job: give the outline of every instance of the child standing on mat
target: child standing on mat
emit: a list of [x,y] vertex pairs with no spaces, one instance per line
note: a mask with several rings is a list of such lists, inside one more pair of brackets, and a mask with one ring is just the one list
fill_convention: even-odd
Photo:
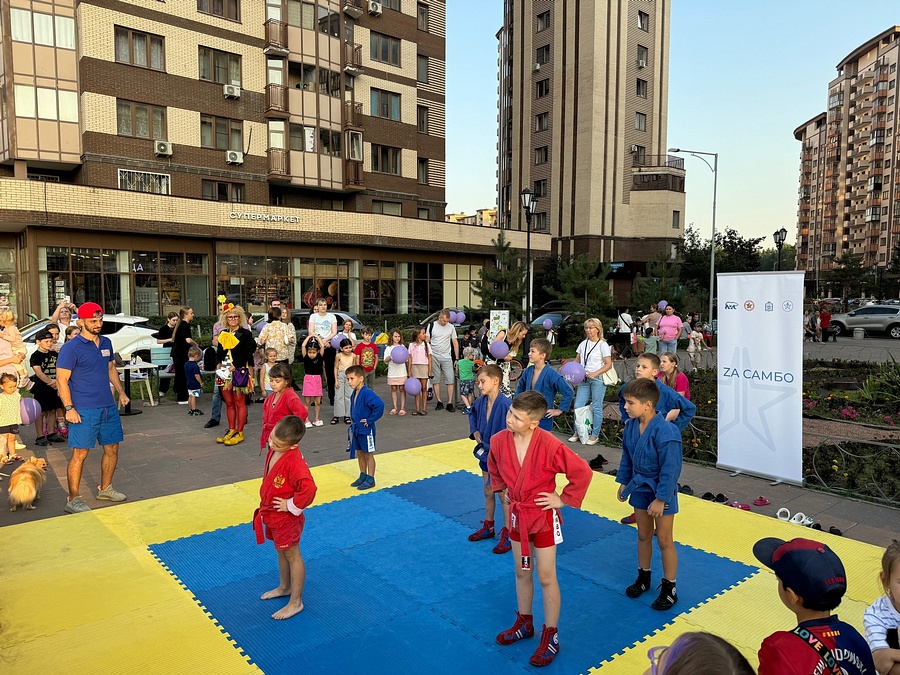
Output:
[[311,426],[308,420],[308,411],[292,386],[293,380],[291,367],[283,363],[273,365],[269,375],[272,388],[272,392],[265,400],[263,404],[263,416],[260,440],[261,452],[265,447],[273,430],[279,421],[286,416],[291,415],[301,418],[306,426]]
[[261,601],[289,595],[289,601],[283,608],[272,614],[272,618],[278,620],[290,618],[303,610],[302,596],[305,580],[305,566],[299,545],[305,521],[304,509],[312,503],[317,489],[309,468],[299,448],[299,443],[305,433],[305,421],[297,416],[289,415],[282,418],[274,428],[268,440],[268,450],[260,493],[260,507],[255,511],[253,523],[258,545],[264,543],[264,537],[273,541],[278,556],[279,586],[260,595]]
[[202,416],[203,412],[197,407],[199,399],[203,392],[203,382],[199,364],[202,352],[198,347],[192,346],[188,351],[188,360],[184,367],[188,391],[189,411],[189,416]]
[[[543,395],[548,407],[547,413],[540,421],[540,428],[552,432],[554,418],[569,410],[574,396],[574,392],[571,386],[553,367],[547,367],[547,360],[551,357],[552,347],[549,341],[540,337],[532,341],[528,354],[530,364],[519,379],[516,390],[517,394],[530,390],[536,391]],[[557,394],[561,394],[561,398],[558,409],[554,404]]]
[[678,491],[677,482],[682,468],[682,443],[680,431],[656,411],[660,393],[654,381],[642,378],[630,382],[622,389],[628,418],[623,434],[623,452],[616,478],[619,485],[617,499],[623,502],[627,499],[633,507],[638,529],[638,558],[639,568],[637,580],[625,590],[629,598],[636,598],[651,588],[651,562],[655,530],[662,559],[663,571],[660,594],[650,607],[657,610],[669,610],[677,601],[676,585],[677,563],[677,552],[674,545],[673,529],[674,517],[678,510]]
[[[593,473],[586,461],[577,455],[550,433],[537,427],[547,411],[546,401],[540,393],[531,390],[515,397],[507,414],[506,430],[497,433],[492,439],[488,464],[492,489],[496,492],[504,492],[503,498],[510,503],[510,532],[516,574],[517,616],[513,626],[497,635],[496,641],[504,646],[534,635],[532,604],[534,588],[531,551],[534,545],[539,581],[542,588],[545,621],[540,642],[530,659],[531,665],[546,666],[554,659],[560,648],[557,628],[561,603],[560,592],[556,574],[556,545],[562,542],[561,519],[558,510],[565,506],[580,507],[589,486]],[[556,493],[556,476],[563,473],[568,482],[561,495]]]
[[[474,452],[482,472],[485,507],[485,517],[479,530],[469,535],[468,540],[472,542],[495,538],[495,528],[496,496],[491,484],[488,463],[492,436],[506,428],[506,418],[512,400],[499,393],[504,373],[497,364],[488,364],[480,368],[476,382],[482,394],[471,407],[469,418],[471,438],[477,442]],[[508,527],[509,519],[509,506],[500,494],[503,519],[499,543],[492,549],[495,554],[503,554],[511,550]]]
[[309,408],[314,405],[315,413],[315,419],[310,425],[315,426],[324,426],[320,416],[321,401],[323,393],[323,366],[324,362],[319,347],[319,341],[309,334],[301,345],[301,353],[303,361],[304,373],[302,392],[306,403],[306,407]]
[[375,424],[384,414],[384,403],[366,384],[366,373],[362,366],[354,365],[346,370],[347,385],[352,391],[350,398],[350,407],[351,425],[348,431],[349,440],[348,449],[351,459],[357,457],[361,476],[350,485],[360,490],[366,490],[375,487],[375,441],[376,433]]
[[898,641],[898,630],[900,630],[900,541],[894,540],[882,556],[882,569],[880,578],[885,594],[866,609],[863,618],[866,636],[878,672],[887,675],[900,675],[900,641]]

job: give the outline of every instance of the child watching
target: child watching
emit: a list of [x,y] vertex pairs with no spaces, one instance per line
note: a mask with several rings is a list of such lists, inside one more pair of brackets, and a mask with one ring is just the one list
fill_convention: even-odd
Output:
[[[537,391],[543,395],[548,407],[546,414],[540,421],[540,428],[550,432],[553,428],[553,419],[569,409],[574,397],[574,392],[572,388],[558,372],[551,367],[547,367],[547,360],[551,357],[552,347],[549,341],[540,337],[532,341],[528,354],[530,364],[519,379],[516,391],[517,395],[525,391]],[[559,408],[555,408],[555,401],[557,394],[561,394]]]
[[68,326],[65,330],[65,341],[68,341],[80,333],[80,327],[76,325]]
[[676,587],[677,553],[674,544],[673,529],[674,517],[678,510],[678,484],[682,463],[682,443],[680,431],[656,411],[661,392],[654,383],[645,378],[631,381],[622,389],[628,418],[623,433],[623,451],[615,481],[619,484],[617,499],[623,503],[627,498],[634,509],[634,514],[638,528],[638,557],[639,569],[636,581],[626,589],[626,596],[636,598],[651,588],[651,563],[655,530],[663,565],[663,575],[660,594],[650,607],[657,610],[669,610],[677,601]]
[[19,432],[19,426],[22,422],[20,409],[21,397],[18,391],[18,374],[5,372],[0,375],[0,440],[3,444],[0,464],[6,465],[16,461],[25,461],[22,457],[18,455],[15,449],[16,436]]
[[57,391],[56,372],[57,354],[52,351],[53,337],[51,331],[41,330],[35,336],[36,351],[32,354],[29,361],[33,371],[31,393],[42,409],[42,415],[35,421],[36,445],[45,446],[50,442],[57,443],[64,442],[66,438],[61,429],[66,428],[63,405]]
[[697,372],[700,361],[700,354],[705,348],[702,334],[699,330],[699,325],[695,325],[689,335],[689,341],[687,349],[691,363],[693,372]]
[[372,341],[374,331],[371,326],[364,326],[362,333],[362,341],[356,344],[353,351],[357,357],[357,364],[364,369],[366,385],[370,388],[374,388],[375,382],[375,372],[378,362],[378,348]]
[[265,360],[260,368],[260,380],[261,390],[267,398],[273,391],[270,380],[270,370],[278,363],[277,358],[277,350],[273,348],[267,348],[264,353],[265,355]]
[[[532,613],[533,581],[530,546],[534,545],[539,581],[542,587],[545,620],[540,643],[530,659],[531,665],[546,666],[554,659],[560,648],[557,626],[560,612],[560,593],[556,573],[556,545],[562,541],[559,511],[563,506],[580,507],[589,486],[593,473],[585,460],[578,456],[550,433],[537,427],[547,411],[546,401],[539,392],[529,391],[516,396],[507,415],[506,429],[492,437],[488,465],[492,491],[505,493],[501,498],[510,501],[510,529],[516,574],[517,616],[513,626],[497,635],[496,641],[504,646],[534,635],[534,625]],[[558,473],[564,474],[568,482],[561,495],[555,493]]]
[[320,418],[320,410],[323,391],[322,378],[324,361],[319,349],[319,341],[309,334],[304,340],[301,346],[301,352],[304,368],[304,376],[302,390],[307,409],[313,404],[315,408],[315,420],[307,426],[323,426],[323,422]]
[[463,348],[462,358],[457,363],[457,374],[459,381],[459,394],[464,406],[462,413],[469,415],[471,412],[473,402],[475,381],[474,370],[474,359],[476,350],[471,346]]
[[297,416],[289,415],[282,418],[273,429],[268,441],[268,450],[260,493],[260,505],[254,515],[254,527],[258,544],[262,544],[265,538],[273,541],[278,556],[279,586],[260,595],[261,601],[289,595],[289,602],[282,608],[271,615],[277,620],[287,619],[303,610],[302,596],[305,580],[305,566],[299,546],[305,520],[303,510],[313,502],[317,489],[309,468],[299,448],[299,443],[305,433],[305,422]]
[[[468,541],[480,541],[486,539],[493,539],[495,535],[495,526],[496,496],[491,486],[488,463],[492,436],[506,428],[506,417],[512,400],[507,397],[499,394],[504,372],[495,364],[487,364],[478,371],[477,384],[483,394],[474,403],[470,410],[469,422],[471,438],[477,443],[473,453],[479,461],[484,483],[483,488],[485,504],[485,518],[480,529],[468,537]],[[502,495],[500,499],[503,517],[503,525],[500,531],[500,542],[492,549],[495,554],[502,554],[511,550],[508,527],[509,519],[509,507]]]
[[[664,415],[667,421],[672,421],[681,432],[689,425],[696,412],[696,406],[691,402],[660,381],[656,378],[660,368],[660,358],[654,353],[645,353],[638,356],[635,367],[635,377],[639,379],[646,379],[654,381],[660,390],[660,396],[656,410]],[[628,419],[625,409],[624,388],[620,390],[619,399],[621,418],[624,422]]]
[[400,330],[392,329],[389,338],[390,344],[386,346],[384,359],[388,366],[387,379],[391,390],[392,408],[388,414],[402,416],[406,415],[405,407],[406,399],[405,383],[408,378],[407,370],[409,357],[402,363],[395,363],[391,355],[394,349],[402,346],[403,336]]
[[264,400],[262,427],[260,441],[260,454],[265,447],[273,430],[281,419],[289,415],[300,417],[308,427],[308,411],[291,385],[293,384],[292,368],[283,362],[272,367],[270,377],[273,392]]
[[714,673],[718,675],[756,675],[755,671],[744,656],[733,646],[718,636],[704,632],[688,632],[677,637],[670,646],[653,646],[648,651],[648,657],[653,665],[652,672],[656,675],[686,675],[690,673]]
[[375,487],[375,438],[376,434],[375,423],[384,414],[384,405],[380,398],[366,385],[366,374],[363,366],[355,365],[347,369],[347,382],[352,391],[350,402],[350,412],[352,423],[349,430],[348,452],[351,458],[357,457],[361,475],[350,485],[362,491]]
[[779,631],[765,638],[759,650],[759,675],[782,675],[786,673],[842,673],[846,675],[868,675],[876,671],[868,645],[855,628],[832,615],[846,591],[846,574],[840,558],[825,544],[812,540],[797,538],[787,542],[774,538],[765,538],[754,544],[753,553],[759,562],[773,570],[778,581],[778,594],[782,603],[797,616],[798,626],[790,631]]
[[409,377],[418,379],[421,385],[421,392],[415,396],[416,409],[412,415],[427,415],[427,389],[428,381],[432,375],[432,356],[430,344],[426,340],[426,327],[420,327],[414,330],[414,341],[410,343],[408,348],[409,356],[407,362],[409,366]]
[[202,352],[197,346],[191,346],[188,351],[188,359],[184,367],[188,391],[189,413],[190,416],[202,416],[204,413],[197,408],[197,402],[203,392],[203,382],[199,363]]
[[340,350],[336,356],[334,366],[335,370],[336,394],[334,409],[334,416],[330,422],[333,426],[338,423],[339,417],[343,417],[346,425],[351,424],[350,411],[350,397],[353,391],[348,384],[346,372],[350,367],[358,365],[358,358],[353,352],[353,347],[349,339],[345,338],[339,342]]
[[59,352],[61,346],[60,339],[60,329],[58,325],[51,323],[46,326],[44,329],[50,331],[54,338],[54,342],[50,350],[54,352]]
[[882,556],[882,570],[879,578],[886,594],[866,609],[863,619],[867,641],[872,652],[873,660],[877,671],[885,675],[900,675],[900,644],[898,644],[898,629],[900,629],[900,541],[894,540]]
[[678,369],[678,358],[676,354],[672,352],[666,352],[659,355],[660,363],[660,371],[656,377],[665,384],[690,401],[690,390],[689,381],[686,375]]
[[[16,325],[14,314],[8,310],[2,310],[0,313],[0,338],[9,342],[14,356],[20,355],[25,356],[27,352],[22,336]],[[19,377],[18,386],[22,388],[30,385],[26,369],[22,362],[17,362],[14,366]]]

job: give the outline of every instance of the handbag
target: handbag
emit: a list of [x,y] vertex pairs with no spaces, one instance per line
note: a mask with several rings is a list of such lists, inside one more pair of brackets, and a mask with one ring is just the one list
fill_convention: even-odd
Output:
[[610,386],[618,384],[620,381],[618,374],[613,365],[609,370],[605,371],[601,374],[601,379],[606,386]]
[[250,370],[246,367],[236,368],[232,373],[232,379],[231,377],[232,386],[236,388],[244,388],[249,386],[250,378]]

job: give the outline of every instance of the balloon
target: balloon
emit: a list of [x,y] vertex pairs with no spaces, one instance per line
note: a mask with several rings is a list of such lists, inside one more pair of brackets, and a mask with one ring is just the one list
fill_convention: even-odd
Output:
[[492,343],[489,348],[490,353],[497,359],[502,359],[508,355],[509,351],[509,346],[506,342],[501,340],[502,341],[496,341]]
[[42,409],[39,403],[33,398],[22,398],[20,402],[20,415],[22,420],[22,424],[27,425],[31,425],[39,419],[42,413]]
[[465,322],[466,320],[466,316],[465,312],[459,312],[457,315],[457,319],[460,324]]
[[585,380],[585,371],[583,367],[580,363],[573,361],[567,361],[562,367],[560,371],[563,377],[570,385],[574,386],[579,384]]
[[391,362],[400,364],[401,363],[406,363],[409,357],[409,353],[406,347],[401,345],[393,348],[390,353]]
[[662,300],[658,302],[658,307],[660,310],[664,310],[668,305],[667,301],[666,300]]
[[339,350],[341,341],[344,339],[341,335],[335,335],[337,336],[333,337],[330,344],[334,349]]
[[412,396],[416,396],[420,394],[422,390],[422,386],[420,381],[418,379],[410,377],[405,382],[404,386],[406,393]]
[[334,296],[338,294],[338,282],[336,281],[331,283],[330,283],[327,290],[329,295]]
[[542,323],[544,329],[548,331],[552,329],[553,325],[553,323],[552,319],[547,318],[549,319],[545,319]]
[[450,313],[449,320],[451,324],[458,324],[459,322],[458,316],[457,312],[453,311],[450,311]]

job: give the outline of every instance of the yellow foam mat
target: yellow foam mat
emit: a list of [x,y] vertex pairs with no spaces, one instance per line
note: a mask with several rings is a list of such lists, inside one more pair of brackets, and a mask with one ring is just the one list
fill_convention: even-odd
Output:
[[[148,545],[248,522],[258,503],[258,479],[155,499],[121,504],[88,513],[58,517],[0,529],[0,572],[6,582],[0,604],[0,662],[18,675],[53,671],[52,658],[64,658],[67,672],[148,673],[215,672],[220,675],[258,672],[217,624],[147,550]],[[863,610],[881,593],[876,576],[882,551],[876,547],[682,495],[674,532],[678,542],[755,566],[751,545],[762,536],[822,538],[840,554],[848,571],[849,590],[839,612],[843,618],[860,627]],[[686,608],[674,621],[591,671],[614,673],[639,673],[647,668],[646,648],[656,644],[668,644],[683,631],[708,630],[730,640],[755,664],[758,645],[771,631],[792,628],[793,618],[779,602],[772,573],[765,569],[696,608]],[[377,482],[381,488],[460,470],[480,474],[468,440],[377,455]],[[356,459],[312,469],[318,486],[317,505],[360,494],[348,484],[359,474]],[[631,512],[630,507],[615,500],[617,486],[611,476],[596,474],[582,508],[615,521]],[[475,509],[482,503],[480,492],[468,496]],[[54,508],[60,505],[38,503],[38,508]]]

